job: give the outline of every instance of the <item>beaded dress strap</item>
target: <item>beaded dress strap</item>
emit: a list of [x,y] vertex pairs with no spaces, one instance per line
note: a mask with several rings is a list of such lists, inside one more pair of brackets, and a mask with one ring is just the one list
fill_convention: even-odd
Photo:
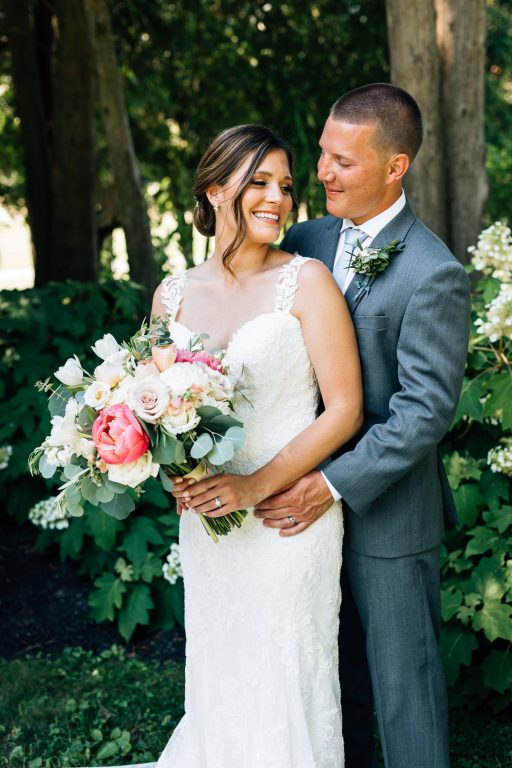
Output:
[[290,313],[292,309],[298,286],[298,282],[299,272],[302,265],[312,259],[295,254],[291,261],[281,267],[276,292],[276,298],[274,312]]
[[174,275],[166,277],[162,282],[162,288],[161,299],[163,304],[167,310],[170,322],[174,322],[183,298],[183,291],[187,276],[187,272],[185,271]]

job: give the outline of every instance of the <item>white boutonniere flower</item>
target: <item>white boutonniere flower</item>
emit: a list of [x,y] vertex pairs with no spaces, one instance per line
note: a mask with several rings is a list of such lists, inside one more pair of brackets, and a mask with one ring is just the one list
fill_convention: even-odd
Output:
[[350,266],[356,273],[370,277],[374,277],[385,270],[389,266],[391,258],[394,254],[398,253],[403,250],[404,246],[403,242],[396,240],[381,248],[363,247],[358,240]]

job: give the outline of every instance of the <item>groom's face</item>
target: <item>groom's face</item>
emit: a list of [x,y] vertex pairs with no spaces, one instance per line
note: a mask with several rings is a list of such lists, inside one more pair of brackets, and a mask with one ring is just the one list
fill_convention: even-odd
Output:
[[376,124],[352,124],[329,117],[325,125],[320,141],[321,155],[318,162],[318,178],[324,185],[326,192],[326,206],[329,213],[341,218],[351,219],[357,224],[361,224],[384,210],[390,205],[389,162],[383,151],[376,148],[374,139],[376,128]]

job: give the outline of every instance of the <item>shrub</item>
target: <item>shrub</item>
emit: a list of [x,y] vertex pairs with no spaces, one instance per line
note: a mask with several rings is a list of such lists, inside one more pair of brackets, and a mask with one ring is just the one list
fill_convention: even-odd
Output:
[[467,369],[460,401],[452,429],[445,444],[445,461],[461,524],[448,534],[443,559],[442,615],[444,621],[441,642],[448,680],[464,698],[477,701],[498,693],[497,706],[505,706],[512,701],[512,441],[512,233],[505,224],[498,222],[481,233],[477,247],[473,249],[473,267],[481,271],[482,277],[476,285],[473,306],[474,310]]

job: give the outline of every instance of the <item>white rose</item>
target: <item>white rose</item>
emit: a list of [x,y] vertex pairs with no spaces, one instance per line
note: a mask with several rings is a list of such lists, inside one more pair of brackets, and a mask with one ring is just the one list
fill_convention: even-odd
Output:
[[208,393],[213,398],[218,401],[224,401],[231,400],[233,396],[233,387],[228,377],[217,371],[209,370],[209,379],[210,385]]
[[108,405],[121,404],[126,404],[127,399],[128,391],[133,382],[133,377],[127,375],[111,392],[108,401]]
[[192,430],[200,422],[200,418],[192,404],[179,398],[169,404],[166,415],[162,418],[161,425],[162,429],[167,433],[175,435]]
[[110,386],[106,383],[99,381],[95,381],[84,391],[84,400],[85,404],[98,410],[104,408],[108,402],[110,394]]
[[61,381],[64,385],[73,387],[78,386],[82,383],[83,377],[83,371],[79,360],[75,354],[73,357],[68,359],[65,364],[58,369],[54,374],[57,379]]
[[157,376],[147,376],[140,378],[135,378],[129,389],[127,398],[128,404],[139,418],[144,421],[151,423],[156,423],[166,409],[169,403],[169,394],[166,386]]
[[117,385],[124,375],[124,370],[121,363],[114,364],[105,361],[95,368],[94,375],[97,381],[105,383],[111,388]]
[[151,476],[156,476],[159,469],[159,465],[152,462],[152,456],[150,451],[148,451],[136,461],[125,464],[108,464],[108,476],[111,481],[134,488],[142,483]]
[[181,397],[188,391],[192,391],[196,393],[207,391],[208,387],[208,376],[199,365],[191,363],[176,363],[168,369],[162,372],[160,378],[170,390],[173,397]]

